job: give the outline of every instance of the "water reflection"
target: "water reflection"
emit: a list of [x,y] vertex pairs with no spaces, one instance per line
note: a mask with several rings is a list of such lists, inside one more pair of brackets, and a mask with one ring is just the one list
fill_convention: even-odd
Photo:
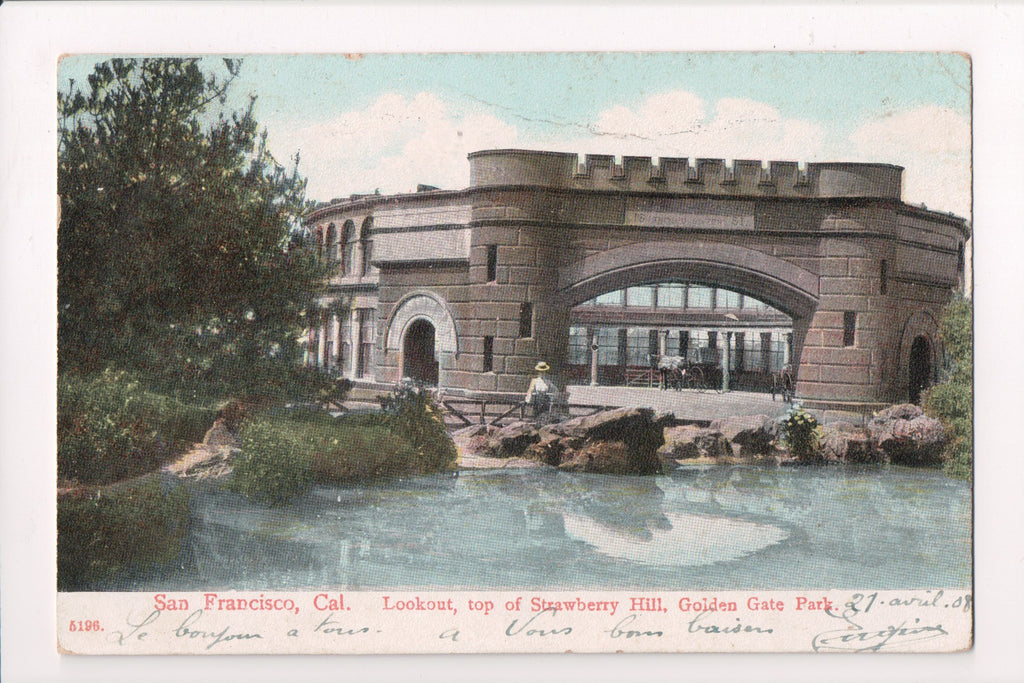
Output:
[[95,590],[190,590],[206,588],[253,589],[500,588],[756,588],[969,586],[970,582],[970,489],[931,471],[893,469],[705,467],[681,469],[661,477],[622,477],[568,474],[549,470],[471,471],[458,478],[422,477],[374,487],[319,488],[293,505],[273,509],[252,505],[236,495],[208,483],[193,485],[193,519],[187,554],[175,565],[141,575],[119,575]]

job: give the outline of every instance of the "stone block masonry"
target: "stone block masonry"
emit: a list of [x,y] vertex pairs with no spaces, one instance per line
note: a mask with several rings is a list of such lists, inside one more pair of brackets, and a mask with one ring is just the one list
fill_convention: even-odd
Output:
[[[345,279],[332,283],[321,305],[340,310],[356,297],[376,304],[376,381],[392,381],[409,372],[423,373],[447,387],[482,392],[525,392],[538,360],[548,362],[557,381],[567,360],[570,313],[576,304],[605,292],[657,282],[680,281],[703,283],[744,293],[767,303],[792,318],[796,395],[813,404],[873,404],[906,400],[911,390],[911,350],[917,348],[916,369],[936,373],[942,356],[936,329],[940,308],[963,278],[961,252],[969,234],[964,219],[907,205],[900,200],[902,168],[887,164],[763,162],[662,158],[590,156],[519,150],[490,150],[470,154],[470,185],[463,190],[366,197],[319,206],[305,220],[313,231],[326,231],[329,225],[370,225],[370,237],[382,236],[372,258],[380,273],[375,280]],[[435,332],[435,345],[408,332],[419,315]],[[408,309],[409,302],[425,295],[437,304]]]

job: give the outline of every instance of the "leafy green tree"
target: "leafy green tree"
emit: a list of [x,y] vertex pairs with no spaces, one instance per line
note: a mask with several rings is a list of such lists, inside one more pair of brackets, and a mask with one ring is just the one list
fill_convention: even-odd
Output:
[[226,96],[242,64],[236,60],[223,60],[222,68],[199,59],[135,58],[98,62],[84,87],[72,80],[58,93],[59,123],[58,174],[61,214],[58,236],[58,356],[60,369],[92,371],[113,364],[171,377],[232,379],[251,384],[259,380],[261,369],[295,361],[305,312],[310,309],[327,272],[295,238],[293,229],[305,208],[305,180],[298,175],[298,154],[289,170],[274,160],[253,114],[254,96],[245,111],[227,111]]
[[940,326],[940,334],[944,344],[948,364],[944,381],[928,390],[922,402],[927,413],[945,422],[950,439],[946,452],[947,459],[946,472],[952,476],[969,479],[972,475],[973,455],[973,309],[970,301],[959,295],[946,306]]

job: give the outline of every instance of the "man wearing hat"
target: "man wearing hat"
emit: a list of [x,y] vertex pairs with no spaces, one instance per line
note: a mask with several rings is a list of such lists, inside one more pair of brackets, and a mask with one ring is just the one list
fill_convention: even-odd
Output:
[[538,374],[530,383],[526,396],[526,403],[533,406],[535,418],[550,411],[553,397],[557,390],[554,384],[545,374],[551,369],[545,361],[539,361],[534,369]]

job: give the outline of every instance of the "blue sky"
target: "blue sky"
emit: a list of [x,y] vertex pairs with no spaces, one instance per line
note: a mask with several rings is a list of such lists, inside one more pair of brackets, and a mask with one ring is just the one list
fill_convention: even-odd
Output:
[[[466,154],[479,148],[510,147],[624,155],[778,159],[808,162],[834,160],[890,162],[905,166],[904,200],[967,216],[970,212],[970,63],[953,53],[704,53],[544,53],[317,55],[290,56],[246,55],[233,92],[233,106],[242,107],[250,93],[257,96],[257,118],[268,129],[271,148],[281,160],[301,150],[301,170],[309,179],[309,196],[319,201],[377,189],[392,193],[411,190],[420,182],[447,188],[462,188],[469,182]],[[88,71],[95,58],[85,57],[62,61],[60,82]]]

